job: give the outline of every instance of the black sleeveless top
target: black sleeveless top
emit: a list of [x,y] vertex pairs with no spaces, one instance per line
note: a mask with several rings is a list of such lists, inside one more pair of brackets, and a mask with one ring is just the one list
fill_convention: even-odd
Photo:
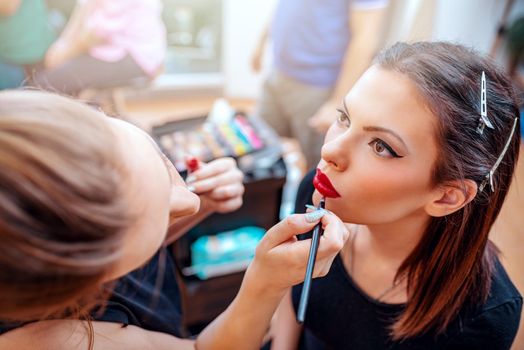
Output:
[[[163,248],[142,267],[133,271],[117,280],[107,305],[102,314],[96,311],[91,315],[95,321],[103,321],[119,323],[124,326],[131,325],[137,326],[148,330],[166,333],[179,337],[183,336],[182,327],[182,312],[180,294],[176,276],[176,265],[170,249]],[[21,326],[21,324],[8,324],[0,322],[0,334]]]
[[[392,342],[388,335],[388,327],[404,308],[403,304],[385,304],[372,299],[356,285],[344,267],[341,257],[337,256],[328,274],[324,277],[313,280],[304,326],[304,330],[301,336],[299,349],[304,350],[339,349],[371,349],[375,350],[386,349],[509,349],[518,329],[522,307],[522,298],[512,283],[498,259],[490,292],[487,302],[474,310],[464,311],[453,321],[444,334],[437,337],[429,334],[400,342]],[[296,204],[296,212],[304,212],[304,205],[311,202],[311,196],[313,192],[312,179],[314,174],[309,173],[300,186]],[[292,300],[296,313],[302,288],[302,283],[292,288]]]

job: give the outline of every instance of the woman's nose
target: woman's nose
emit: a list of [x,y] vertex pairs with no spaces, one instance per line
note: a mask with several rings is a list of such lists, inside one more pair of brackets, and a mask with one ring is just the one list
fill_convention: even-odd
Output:
[[327,142],[322,146],[321,153],[321,159],[337,170],[342,171],[346,169],[349,163],[349,148],[348,146],[341,137],[337,137],[337,138]]

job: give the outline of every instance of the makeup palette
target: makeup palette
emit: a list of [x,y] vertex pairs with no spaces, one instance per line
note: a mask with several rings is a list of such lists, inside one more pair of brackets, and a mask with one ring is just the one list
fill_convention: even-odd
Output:
[[229,157],[238,158],[262,149],[267,145],[264,136],[259,127],[242,112],[237,112],[229,122],[221,124],[212,123],[201,119],[193,125],[183,125],[177,122],[169,123],[153,128],[153,134],[162,150],[173,163],[179,172],[183,172],[187,170],[186,160],[188,155],[195,156],[199,161],[207,162],[220,157]]

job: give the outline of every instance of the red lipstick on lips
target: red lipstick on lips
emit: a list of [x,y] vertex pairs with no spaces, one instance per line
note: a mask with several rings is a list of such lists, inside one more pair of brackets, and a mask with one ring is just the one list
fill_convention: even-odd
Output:
[[340,195],[335,189],[331,183],[329,179],[321,170],[317,168],[316,170],[316,174],[313,180],[313,184],[314,186],[322,196],[329,198],[336,198],[340,197]]

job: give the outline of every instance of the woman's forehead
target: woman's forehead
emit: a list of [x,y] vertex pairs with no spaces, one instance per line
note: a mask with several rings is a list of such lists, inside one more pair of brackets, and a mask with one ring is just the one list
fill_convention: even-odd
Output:
[[129,171],[129,180],[135,183],[142,189],[149,186],[146,182],[151,182],[153,178],[157,182],[163,184],[165,178],[166,184],[170,183],[169,177],[164,163],[160,156],[156,145],[147,133],[135,126],[122,120],[107,118],[107,121],[111,126],[116,136],[121,155]]
[[420,93],[408,77],[398,72],[388,70],[374,66],[368,69],[345,98],[345,103],[351,120],[363,127],[376,127],[390,129],[400,135],[406,144],[428,143],[428,139],[434,138],[438,120],[427,107]]

